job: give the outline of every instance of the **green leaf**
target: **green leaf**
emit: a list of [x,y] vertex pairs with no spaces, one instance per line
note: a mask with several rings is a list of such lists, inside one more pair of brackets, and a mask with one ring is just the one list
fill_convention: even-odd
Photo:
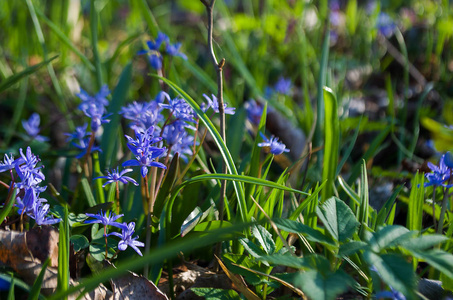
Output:
[[118,83],[112,93],[112,99],[108,108],[108,112],[112,114],[110,117],[110,122],[104,125],[104,131],[101,142],[101,148],[103,151],[103,155],[105,164],[104,168],[110,168],[113,164],[115,148],[116,148],[119,142],[117,137],[120,126],[120,115],[118,114],[121,108],[125,103],[132,80],[132,64],[130,61],[124,68],[119,78]]
[[263,264],[264,262],[266,266],[270,266],[269,265],[266,260],[261,259],[264,257],[266,257],[266,252],[264,251],[254,243],[248,239],[246,238],[242,238],[244,239],[240,239],[239,241],[247,252],[253,257],[257,259],[263,260]]
[[[411,232],[406,228],[402,226],[398,225],[391,225],[389,226],[382,227],[376,232],[371,234],[370,238],[367,239],[367,243],[370,245],[371,249],[375,252],[379,252],[384,249],[391,247],[397,246],[403,239],[403,237],[409,237],[413,236],[416,232]],[[409,236],[405,235],[409,234]]]
[[408,209],[407,223],[406,225],[409,230],[414,230],[421,231],[422,229],[423,209],[425,189],[424,188],[424,174],[417,172],[417,173],[411,182],[411,190],[409,198]]
[[342,271],[341,270],[334,273],[331,273],[324,276],[319,272],[315,270],[309,270],[305,272],[300,272],[295,275],[294,281],[294,285],[299,288],[311,299],[315,299],[319,300],[323,299],[328,300],[335,299],[338,295],[347,291],[349,287],[353,285],[354,281],[351,277]]
[[411,251],[425,251],[435,246],[448,240],[449,240],[446,236],[437,234],[430,234],[428,235],[424,235],[414,238],[404,240],[400,242],[400,246]]
[[411,251],[413,255],[421,260],[425,261],[430,265],[440,271],[451,279],[453,279],[453,254],[437,249],[429,251]]
[[73,235],[70,237],[70,241],[73,245],[74,251],[77,252],[88,247],[89,246],[89,242],[87,238],[83,235]]
[[82,187],[84,192],[89,206],[92,207],[96,205],[97,204],[94,197],[89,183],[86,177],[83,177],[81,180]]
[[214,220],[213,221],[209,221],[200,223],[192,230],[195,231],[206,232],[218,229],[232,226],[232,223],[226,221]]
[[36,278],[30,292],[28,299],[31,300],[35,300],[39,298],[39,295],[41,290],[42,284],[44,277],[44,275],[50,262],[50,258],[47,258],[45,262],[43,264],[42,268],[40,272]]
[[383,281],[388,285],[403,293],[408,299],[415,299],[414,291],[416,287],[416,276],[412,268],[412,265],[406,261],[404,257],[394,254],[386,254],[380,255],[376,254],[371,251],[365,251],[364,257],[369,266],[374,266],[378,272]]
[[198,296],[203,297],[205,298],[203,299],[210,300],[238,300],[242,299],[234,290],[230,290],[211,288],[194,287],[190,289]]
[[361,250],[365,249],[367,245],[367,243],[360,241],[353,241],[340,245],[340,247],[338,252],[338,256],[341,257],[345,256],[349,256],[356,253]]
[[17,190],[15,187],[14,190],[13,190],[10,198],[8,199],[9,201],[5,207],[4,205],[2,209],[0,212],[0,224],[2,224],[5,219],[8,215],[12,209],[14,205],[16,197]]
[[172,188],[179,171],[179,155],[177,152],[172,159],[170,165],[167,169],[163,180],[161,186],[159,190],[154,204],[153,213],[158,216],[161,214],[165,201],[168,197],[171,192],[171,188]]
[[350,208],[341,200],[335,197],[332,197],[325,201],[322,205],[318,206],[317,211],[317,215],[322,221],[325,227],[332,236],[336,241],[343,242],[347,239],[351,237],[356,231],[359,224]]
[[323,182],[327,182],[325,187],[322,191],[321,198],[323,202],[333,195],[333,190],[335,182],[336,173],[338,162],[340,135],[340,128],[339,123],[337,102],[336,97],[332,90],[327,87],[323,87],[325,118],[324,130],[325,134],[322,180]]
[[8,295],[8,296],[7,300],[15,300],[15,296],[14,292],[15,288],[15,280],[13,276],[13,274],[11,278],[10,285]]
[[369,212],[369,197],[368,182],[366,166],[366,161],[362,161],[362,166],[360,186],[360,198],[359,209],[357,219],[360,224],[359,235],[363,240],[365,230],[368,226]]
[[281,265],[289,267],[296,269],[301,269],[306,267],[306,262],[305,264],[304,258],[294,256],[287,254],[273,254],[275,255],[258,257],[260,261],[266,262],[273,265]]
[[34,73],[42,67],[45,66],[57,58],[60,55],[56,55],[38,64],[28,67],[24,70],[9,77],[0,82],[0,93],[7,89],[19,81],[23,78],[30,75]]
[[68,208],[66,205],[64,208],[64,216],[61,221],[59,225],[59,236],[58,259],[58,264],[57,287],[57,292],[64,292],[68,289],[69,285],[69,249],[70,251],[69,242],[69,238],[70,234],[69,229],[68,212]]
[[254,225],[256,226],[252,226],[251,230],[252,236],[253,236],[257,239],[261,246],[267,254],[273,254],[275,251],[275,243],[273,240],[272,236],[263,226],[259,225]]
[[299,233],[304,235],[309,240],[313,242],[322,243],[320,244],[335,246],[335,241],[330,237],[325,235],[321,232],[306,225],[296,221],[285,219],[275,219],[274,222],[279,229],[289,232],[294,233]]

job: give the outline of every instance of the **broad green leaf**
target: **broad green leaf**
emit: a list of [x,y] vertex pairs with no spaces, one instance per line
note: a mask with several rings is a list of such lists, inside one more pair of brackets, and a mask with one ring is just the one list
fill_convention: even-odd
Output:
[[86,177],[83,177],[81,180],[82,188],[86,197],[88,204],[91,207],[95,206],[97,204],[94,197],[89,183]]
[[429,251],[411,251],[413,255],[421,260],[423,260],[433,267],[440,271],[451,279],[453,279],[453,254],[437,249]]
[[360,241],[350,241],[352,242],[345,243],[341,245],[340,246],[338,254],[339,257],[348,256],[349,256],[356,253],[361,250],[365,249],[367,247],[367,243]]
[[272,236],[263,226],[259,225],[254,225],[256,226],[252,226],[251,230],[252,236],[254,236],[257,240],[266,253],[267,254],[273,254],[275,251],[275,243],[273,240]]
[[323,202],[333,195],[333,190],[335,182],[336,173],[338,162],[340,135],[337,101],[335,95],[331,89],[327,87],[323,87],[324,108],[325,118],[324,131],[325,135],[324,146],[324,153],[322,179],[323,182],[327,182],[325,187],[322,191],[322,202]]
[[[258,259],[262,260],[263,257],[266,257],[266,252],[259,247],[254,243],[248,239],[246,238],[242,238],[244,239],[240,239],[239,241],[244,248],[249,254],[250,255],[255,258]],[[269,265],[266,260],[262,262],[266,264],[265,265],[269,266]]]
[[411,251],[413,250],[418,251],[425,251],[432,247],[433,247],[448,240],[447,236],[435,234],[430,234],[428,235],[424,235],[414,238],[404,240],[400,242],[400,246],[407,249]]
[[300,272],[295,275],[294,281],[294,285],[302,290],[310,299],[325,300],[330,300],[337,299],[338,295],[347,291],[349,287],[353,286],[354,281],[351,277],[344,272],[340,270],[334,273],[331,273],[326,276],[322,276],[322,274],[315,270],[309,270],[305,272]]
[[274,254],[274,255],[259,257],[259,260],[266,262],[273,265],[281,265],[289,267],[296,269],[301,269],[306,267],[306,262],[305,264],[304,258],[300,257],[293,256],[288,254]]
[[77,234],[79,235],[72,235],[70,238],[70,242],[73,244],[74,252],[77,252],[88,247],[89,246],[89,242],[87,238],[83,235]]
[[114,154],[119,142],[117,137],[120,126],[120,115],[118,114],[121,108],[124,104],[127,98],[130,85],[132,81],[132,63],[130,62],[124,67],[117,84],[112,94],[112,99],[108,107],[108,113],[113,114],[109,117],[110,123],[103,125],[104,131],[102,136],[101,145],[103,152],[103,163],[104,168],[110,168],[113,166]]
[[237,292],[233,290],[228,290],[222,289],[210,288],[194,287],[190,289],[198,296],[203,297],[203,299],[210,300],[238,300],[242,299],[237,293]]
[[209,221],[200,223],[192,230],[195,231],[206,232],[218,229],[227,227],[232,226],[232,223],[226,221],[214,220],[213,221]]
[[402,293],[409,299],[415,299],[414,294],[416,280],[416,276],[412,268],[411,264],[407,262],[405,258],[399,255],[393,254],[386,254],[380,255],[376,254],[371,251],[365,251],[364,257],[369,266],[374,266],[377,271],[384,282]]
[[367,241],[373,251],[378,252],[389,247],[396,246],[398,245],[398,242],[401,242],[403,237],[407,234],[414,235],[414,232],[410,232],[407,228],[399,225],[393,225],[389,226],[382,227],[376,232],[371,234],[370,238]]
[[335,246],[335,241],[330,237],[325,235],[321,232],[306,225],[299,222],[287,219],[275,219],[274,222],[279,229],[289,232],[294,233],[298,233],[302,234],[309,240],[313,242],[322,243],[320,244]]
[[322,221],[325,227],[335,240],[339,242],[343,242],[352,236],[356,231],[359,224],[350,208],[341,200],[335,197],[332,197],[325,201],[322,205],[318,206],[317,211],[317,215]]
[[408,209],[408,213],[406,225],[409,230],[414,230],[421,231],[422,229],[423,209],[425,189],[424,188],[424,173],[417,173],[411,182],[411,186],[412,186],[409,198]]

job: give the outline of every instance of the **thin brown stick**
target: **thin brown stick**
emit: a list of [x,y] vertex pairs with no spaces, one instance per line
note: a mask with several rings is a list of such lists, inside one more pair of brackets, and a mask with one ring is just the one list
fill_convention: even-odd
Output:
[[[225,63],[225,59],[223,57],[219,63],[214,53],[213,44],[213,8],[216,0],[211,0],[208,4],[208,0],[200,0],[205,6],[207,11],[208,19],[208,40],[207,40],[211,58],[217,73],[217,99],[219,108],[220,122],[220,133],[222,140],[226,143],[225,116],[224,104],[223,99],[223,67]],[[226,180],[221,182],[221,190],[218,209],[219,211],[219,219],[222,223],[224,215],[224,202],[226,191]],[[221,248],[221,243],[217,243],[216,252],[219,257]],[[222,172],[225,173],[227,172],[226,164],[224,162]]]

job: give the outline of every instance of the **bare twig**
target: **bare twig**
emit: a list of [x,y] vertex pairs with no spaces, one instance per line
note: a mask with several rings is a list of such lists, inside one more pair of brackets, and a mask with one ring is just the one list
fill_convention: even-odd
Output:
[[[223,67],[225,63],[225,59],[223,57],[219,63],[214,53],[213,44],[213,8],[216,0],[212,0],[209,2],[206,0],[200,0],[205,6],[207,11],[208,19],[208,46],[210,53],[212,61],[216,70],[217,76],[217,98],[219,110],[220,120],[220,133],[223,141],[226,142],[225,119],[225,114],[223,98]],[[226,180],[221,182],[221,191],[218,208],[219,212],[219,218],[222,223],[224,212],[224,202],[226,190]],[[220,253],[221,247],[221,243],[217,244],[216,252],[218,256]],[[224,162],[223,167],[223,173],[227,173],[226,165]]]

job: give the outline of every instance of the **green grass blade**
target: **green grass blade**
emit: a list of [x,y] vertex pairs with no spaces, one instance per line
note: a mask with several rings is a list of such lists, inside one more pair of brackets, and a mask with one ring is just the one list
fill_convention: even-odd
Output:
[[59,27],[44,15],[39,9],[35,9],[37,14],[42,21],[47,24],[52,31],[56,34],[62,43],[63,43],[73,51],[90,70],[91,71],[95,71],[95,67],[94,66],[89,60],[72,42],[63,32]]
[[28,299],[31,300],[36,300],[40,297],[39,296],[41,289],[42,284],[44,277],[45,272],[50,262],[50,258],[46,258],[48,259],[45,261],[39,274],[35,280],[30,292]]
[[8,291],[8,296],[7,300],[15,300],[15,296],[14,292],[15,286],[15,280],[13,276],[11,278],[9,292]]
[[148,30],[150,31],[151,36],[156,37],[158,33],[159,29],[158,25],[148,5],[146,0],[135,0],[137,5],[138,5],[148,26]]
[[366,163],[367,162],[363,161],[362,166],[361,179],[360,192],[359,197],[360,195],[360,204],[357,219],[360,224],[359,235],[363,240],[366,229],[368,225],[369,213],[369,196],[368,181],[366,167]]
[[[209,132],[213,137],[222,155],[229,172],[234,175],[238,175],[236,167],[227,147],[223,141],[219,133],[211,121],[200,108],[198,104],[186,93],[179,87],[172,82],[167,79],[162,77],[155,76],[162,80],[176,92],[180,94],[193,109],[207,128]],[[244,194],[243,186],[239,183],[237,181],[233,181],[233,185],[237,196],[240,214],[243,221],[247,221],[247,206]]]
[[[95,191],[97,195],[100,204],[101,203],[105,203],[104,189],[103,189],[102,185],[103,179],[101,178],[97,178],[99,179],[94,179],[94,183]],[[102,176],[103,176],[102,171],[101,173],[99,158],[99,153],[97,152],[93,152],[92,157],[93,155],[93,173],[95,177]]]
[[324,162],[322,177],[322,182],[327,182],[325,187],[322,191],[322,202],[333,196],[333,192],[338,162],[339,140],[339,135],[340,131],[336,97],[330,89],[326,87],[323,88],[325,111],[325,126],[324,124],[325,132],[324,155],[323,163]]
[[[68,290],[69,284],[69,227],[68,212],[68,208],[66,205],[64,209],[64,216],[63,220],[59,223],[59,236],[58,259],[58,263],[57,292],[64,292]],[[67,297],[64,298],[67,299]]]
[[118,130],[121,126],[120,121],[120,115],[118,114],[121,108],[124,104],[127,98],[128,93],[132,80],[132,63],[128,63],[124,69],[121,74],[117,85],[114,90],[112,95],[112,99],[110,103],[108,112],[112,114],[110,118],[110,122],[104,126],[104,131],[101,142],[101,149],[103,149],[103,157],[102,161],[105,168],[111,168],[115,159],[114,155],[115,149],[118,145],[118,139],[116,138],[118,134]]
[[89,206],[92,207],[96,205],[97,204],[92,192],[90,185],[87,179],[85,177],[81,179],[82,188],[84,192]]
[[[313,144],[314,148],[322,146],[322,136],[324,121],[324,100],[323,98],[324,94],[323,89],[326,83],[327,69],[328,60],[329,52],[329,45],[330,35],[328,30],[325,30],[324,35],[324,39],[322,47],[319,76],[318,75],[317,98],[316,127],[313,139]],[[318,169],[321,170],[322,166],[322,159],[323,151],[318,151],[317,158]]]
[[4,205],[2,209],[0,212],[0,224],[2,224],[5,219],[8,215],[12,209],[14,205],[16,196],[17,190],[15,187],[13,192],[12,190],[12,194],[7,205],[5,207]]
[[4,80],[0,83],[0,93],[7,89],[19,81],[23,78],[30,75],[34,73],[44,66],[45,66],[54,60],[59,56],[57,55],[54,56],[38,64],[29,67],[22,71],[11,76]]
[[90,13],[90,20],[91,40],[92,48],[95,68],[97,87],[100,88],[103,84],[102,66],[98,48],[98,26],[99,14],[97,8],[97,0],[91,0]]
[[406,225],[409,230],[421,231],[422,229],[423,210],[424,198],[425,191],[424,184],[424,173],[417,173],[411,183],[412,188],[410,193],[408,207],[408,213]]
[[242,231],[249,227],[252,223],[241,223],[235,225],[207,232],[197,235],[189,236],[182,238],[163,247],[154,250],[142,257],[134,257],[126,260],[120,263],[114,268],[109,268],[97,274],[83,280],[78,285],[71,287],[65,291],[58,291],[47,299],[53,300],[59,300],[79,290],[83,289],[87,292],[97,287],[100,283],[116,278],[129,271],[135,271],[142,268],[146,264],[153,265],[165,260],[176,256],[181,252],[186,253],[208,245],[212,245],[217,242],[231,239],[235,237],[237,233]]

